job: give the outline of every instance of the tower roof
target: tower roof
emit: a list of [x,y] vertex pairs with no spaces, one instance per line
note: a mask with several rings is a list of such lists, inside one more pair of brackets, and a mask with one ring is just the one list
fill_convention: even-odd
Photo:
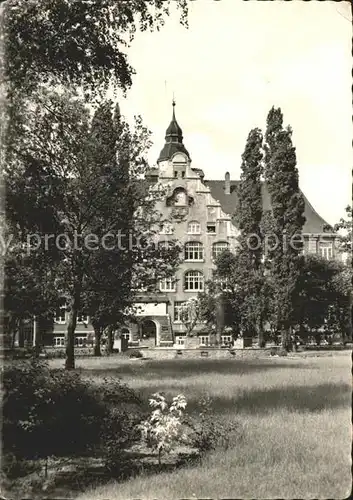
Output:
[[183,143],[183,136],[181,127],[177,123],[175,115],[175,102],[173,98],[172,104],[173,108],[172,119],[166,131],[165,139],[165,143],[157,161],[159,162],[161,161],[168,160],[177,152],[185,153],[190,161],[190,156]]

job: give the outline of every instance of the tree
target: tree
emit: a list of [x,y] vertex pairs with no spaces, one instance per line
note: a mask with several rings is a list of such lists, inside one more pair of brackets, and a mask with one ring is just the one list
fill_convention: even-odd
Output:
[[264,307],[262,290],[263,280],[263,272],[262,259],[263,247],[261,227],[262,213],[262,206],[261,177],[263,169],[262,162],[262,132],[256,128],[250,131],[242,158],[240,183],[238,193],[238,204],[235,216],[240,231],[237,261],[238,282],[241,286],[242,297],[241,302],[241,320],[242,330],[249,335],[257,332],[259,339],[259,344],[263,347],[263,311]]
[[342,342],[345,343],[352,340],[353,303],[352,280],[353,280],[352,267],[335,261],[333,265],[336,267],[336,272],[333,276],[329,285],[331,290],[332,297],[332,301],[329,313],[328,324],[328,328],[336,332],[340,333]]
[[[19,339],[19,346],[23,348],[23,339],[21,335],[21,326],[25,320],[30,318],[40,321],[51,316],[58,304],[58,297],[55,285],[55,276],[50,270],[48,256],[43,252],[39,252],[34,256],[30,256],[22,241],[18,237],[7,250],[4,261],[4,309],[6,312],[6,321],[4,322],[5,344],[7,346],[14,347],[15,338],[18,333]],[[35,347],[39,349],[40,341],[38,337],[35,339]]]
[[133,69],[128,62],[126,52],[138,28],[143,31],[158,29],[163,26],[165,19],[170,13],[170,4],[175,5],[180,11],[180,22],[187,27],[188,4],[186,0],[178,0],[174,2],[167,0],[131,0],[127,1],[113,0],[8,0],[3,3],[3,44],[2,71],[3,79],[13,88],[27,92],[38,88],[39,84],[81,86],[87,91],[99,92],[104,95],[109,85],[117,86],[125,91],[131,86]]
[[294,312],[300,335],[302,338],[308,334],[314,334],[319,344],[323,330],[327,333],[341,333],[342,342],[351,336],[351,305],[352,297],[351,284],[352,274],[351,269],[341,263],[334,260],[327,260],[321,257],[314,255],[307,255],[304,260],[304,264],[301,271],[297,284],[298,290],[297,300],[294,305]]
[[[153,208],[162,191],[151,192],[142,177],[147,165],[145,153],[149,146],[149,133],[137,117],[134,130],[121,119],[117,109],[113,115],[111,103],[103,102],[92,118],[82,100],[66,91],[60,95],[46,92],[37,101],[18,111],[19,119],[11,124],[11,133],[16,133],[7,152],[6,179],[10,192],[7,202],[14,224],[23,219],[27,237],[34,229],[36,248],[45,248],[49,238],[53,242],[58,254],[53,262],[57,288],[68,303],[69,318],[66,336],[66,369],[74,369],[74,334],[79,310],[86,306],[91,311],[116,294],[113,304],[117,312],[112,313],[112,304],[98,308],[92,318],[98,333],[104,326],[115,324],[120,313],[133,301],[134,282],[157,284],[157,280],[174,271],[173,255],[168,261],[165,253],[157,251],[153,239],[155,232],[153,226],[161,217]],[[50,208],[46,226],[42,228],[40,217],[45,207]],[[33,207],[38,207],[38,214],[32,212]],[[146,270],[147,259],[150,265]]]
[[139,424],[138,428],[141,432],[141,437],[149,447],[156,451],[158,455],[158,463],[161,467],[161,462],[162,454],[170,453],[178,444],[187,442],[187,435],[185,431],[185,424],[183,426],[184,414],[187,404],[185,396],[181,394],[174,396],[170,404],[167,402],[165,396],[159,393],[154,393],[148,401],[153,410],[148,418]]
[[192,336],[195,328],[202,321],[205,310],[205,295],[200,294],[196,297],[192,297],[181,305],[180,313],[179,314],[180,320],[186,328],[186,337]]
[[[207,292],[210,296],[208,312],[209,323],[217,326],[217,304],[220,299],[223,313],[222,324],[222,328],[231,328],[233,332],[239,332],[241,328],[241,308],[243,297],[241,289],[241,284],[240,275],[238,271],[239,267],[239,255],[226,250],[217,257],[215,262],[216,268],[214,275],[214,280],[208,284],[208,288]],[[217,331],[218,336],[221,334]],[[218,338],[218,342],[221,340]]]
[[270,270],[274,286],[274,313],[276,318],[277,328],[281,331],[283,348],[289,349],[289,335],[293,322],[293,305],[297,291],[297,282],[302,262],[301,252],[302,248],[301,232],[305,221],[304,212],[304,200],[299,188],[299,177],[296,162],[295,148],[292,143],[292,131],[290,127],[283,128],[283,116],[281,110],[273,107],[267,115],[267,126],[265,136],[265,178],[271,199],[273,227],[273,236],[276,244],[269,250]]
[[316,331],[323,327],[329,316],[329,311],[332,301],[332,294],[330,288],[330,283],[337,271],[334,265],[330,262],[322,258],[315,255],[309,255],[305,257],[303,266],[297,284],[299,291],[295,307],[300,336],[303,337],[306,333]]
[[348,253],[348,255],[352,255],[352,228],[353,222],[352,215],[353,213],[352,206],[348,205],[345,210],[346,212],[346,219],[341,218],[339,222],[334,225],[334,230],[340,234],[340,238],[339,240],[340,244],[339,248],[340,252]]

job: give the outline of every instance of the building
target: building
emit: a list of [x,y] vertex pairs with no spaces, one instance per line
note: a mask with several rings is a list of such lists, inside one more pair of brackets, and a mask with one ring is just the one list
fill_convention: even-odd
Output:
[[[136,323],[122,326],[116,333],[117,340],[121,337],[127,338],[130,346],[148,347],[183,346],[185,338],[185,327],[180,318],[180,310],[183,303],[203,289],[206,281],[212,278],[215,257],[225,249],[235,250],[239,232],[233,221],[232,216],[236,208],[239,185],[239,180],[231,180],[229,172],[225,173],[225,180],[207,180],[202,169],[192,166],[191,157],[183,142],[182,130],[178,124],[175,115],[175,103],[173,102],[172,119],[166,131],[165,142],[157,161],[157,167],[150,169],[147,176],[152,186],[158,182],[166,186],[166,195],[164,200],[157,203],[157,209],[170,221],[162,226],[158,241],[167,243],[169,239],[177,239],[183,243],[183,260],[174,278],[163,280],[154,294],[142,294],[137,299],[139,310]],[[326,231],[327,224],[304,196],[306,221],[303,230],[304,244],[304,252],[318,254],[328,259],[336,258],[337,254],[336,242],[337,234]],[[48,343],[59,347],[64,345],[64,333],[67,316],[64,308],[57,312],[53,328],[46,337]],[[93,333],[89,319],[79,316],[76,334],[76,346],[84,346]],[[193,337],[191,344],[196,347],[209,344],[209,336],[201,333]],[[270,196],[264,183],[263,188],[263,211],[270,210]],[[226,343],[231,339],[226,334],[222,340]]]

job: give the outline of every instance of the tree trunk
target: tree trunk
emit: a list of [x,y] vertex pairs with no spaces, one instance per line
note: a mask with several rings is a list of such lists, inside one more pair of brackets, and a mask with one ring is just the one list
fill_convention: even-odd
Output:
[[21,320],[19,324],[18,331],[18,347],[23,348],[24,346],[24,336],[23,321]]
[[65,370],[75,370],[75,357],[74,353],[75,337],[75,333],[77,321],[77,316],[80,305],[81,281],[78,281],[75,285],[73,295],[70,302],[70,307],[68,325],[67,330],[65,336]]
[[112,353],[113,351],[113,345],[114,341],[113,336],[113,326],[109,326],[107,329],[107,342],[106,351],[108,355]]
[[33,340],[34,356],[38,358],[40,353],[40,339],[39,335],[40,333],[38,327],[38,319],[35,315],[33,318]]
[[265,338],[264,334],[263,321],[262,315],[260,315],[258,319],[257,331],[258,335],[258,344],[260,348],[264,348],[266,345]]
[[94,327],[94,345],[93,356],[101,356],[101,339],[102,331],[100,328]]
[[14,316],[10,315],[9,322],[8,321],[7,331],[9,343],[9,348],[14,349],[16,337],[16,335],[18,327],[16,319]]
[[14,349],[15,346],[16,334],[17,331],[16,328],[13,328],[11,332],[11,349]]
[[217,342],[217,331],[216,329],[212,329],[210,335],[210,344],[211,346],[215,346]]
[[217,297],[216,306],[216,331],[215,342],[218,348],[221,344],[221,337],[224,325],[224,315],[223,298],[221,294]]
[[158,462],[160,468],[161,466],[161,459],[162,451],[160,448],[158,451]]
[[290,349],[290,348],[289,329],[285,328],[282,328],[281,333],[281,345],[284,350],[288,352]]

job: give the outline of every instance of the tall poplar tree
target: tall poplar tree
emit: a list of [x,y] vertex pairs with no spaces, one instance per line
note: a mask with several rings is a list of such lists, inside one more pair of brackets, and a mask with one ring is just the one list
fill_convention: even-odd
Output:
[[302,248],[301,235],[303,226],[305,222],[304,211],[305,206],[303,197],[299,188],[299,176],[297,166],[295,148],[292,143],[292,131],[290,127],[283,128],[283,116],[280,108],[272,108],[267,115],[267,126],[265,136],[265,178],[271,199],[272,223],[273,238],[276,242],[269,250],[268,255],[270,262],[270,271],[274,288],[273,304],[277,327],[281,331],[282,347],[288,351],[290,343],[290,332],[293,322],[293,306],[295,297],[298,292],[297,284],[302,262],[301,252]]
[[262,149],[263,136],[260,129],[256,128],[250,131],[242,158],[240,182],[238,192],[238,204],[235,216],[240,231],[238,257],[238,281],[241,285],[241,317],[242,329],[246,335],[252,335],[255,331],[259,337],[259,344],[263,346],[263,330],[262,326],[263,320],[264,299],[262,291],[263,279],[262,259],[263,247],[262,242],[261,223],[263,207],[261,187],[261,177],[263,170],[262,160],[263,156]]

